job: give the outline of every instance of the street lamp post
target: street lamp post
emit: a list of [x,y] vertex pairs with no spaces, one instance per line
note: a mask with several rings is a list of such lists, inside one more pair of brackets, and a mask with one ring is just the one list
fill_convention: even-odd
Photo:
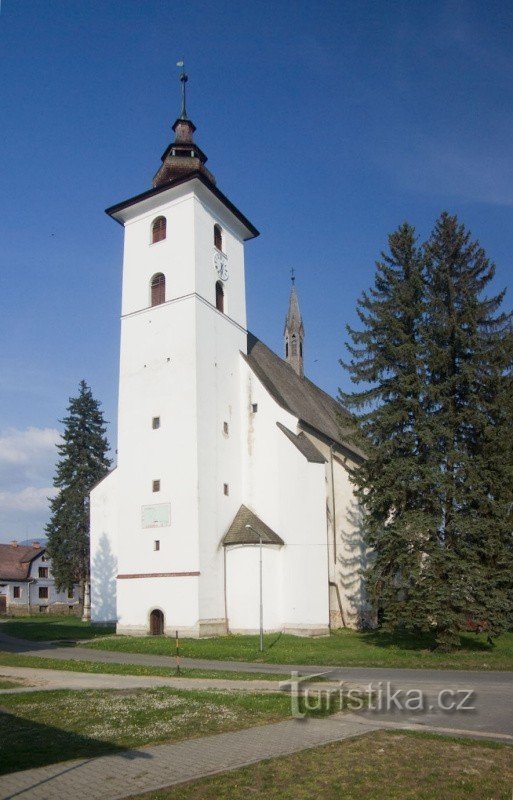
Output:
[[262,552],[262,537],[261,533],[257,531],[250,525],[246,524],[245,528],[251,530],[259,537],[259,626],[260,628],[259,645],[260,652],[263,652],[264,648],[263,637],[263,575]]

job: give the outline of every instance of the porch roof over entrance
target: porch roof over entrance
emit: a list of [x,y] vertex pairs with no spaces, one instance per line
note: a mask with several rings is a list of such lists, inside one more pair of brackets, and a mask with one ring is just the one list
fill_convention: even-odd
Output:
[[223,546],[247,544],[259,544],[260,535],[264,544],[270,544],[284,546],[284,541],[253,512],[244,505],[241,505],[235,517],[222,541]]

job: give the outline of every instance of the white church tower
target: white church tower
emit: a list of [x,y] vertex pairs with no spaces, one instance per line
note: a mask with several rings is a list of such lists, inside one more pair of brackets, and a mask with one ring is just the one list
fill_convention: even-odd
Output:
[[[118,517],[113,523],[123,540],[116,557],[112,543],[97,541],[92,563],[94,619],[95,581],[105,583],[105,562],[95,568],[94,557],[111,564],[117,576],[118,632],[148,632],[148,607],[152,608],[150,626],[157,632],[169,621],[195,636],[226,631],[222,560],[218,531],[233,520],[241,493],[239,358],[246,349],[246,319],[244,262],[244,242],[258,235],[257,230],[216,187],[214,176],[205,168],[206,157],[193,140],[195,125],[188,119],[185,103],[186,74],[182,73],[182,110],[173,127],[175,139],[162,155],[162,164],[153,181],[153,189],[108,209],[107,213],[124,227],[124,240],[117,468],[93,493],[93,523],[107,513]],[[96,606],[105,607],[111,600],[96,594]]]
[[229,632],[254,633],[260,629],[306,635],[325,635],[333,627],[362,625],[367,614],[360,574],[366,555],[362,547],[349,472],[363,459],[346,434],[352,424],[349,414],[304,375],[304,330],[296,289],[292,286],[284,333],[286,357],[282,359],[246,330],[244,243],[259,232],[217,188],[214,176],[206,169],[206,156],[194,141],[195,127],[188,117],[185,102],[186,75],[182,73],[182,110],[173,127],[174,140],[166,149],[150,190],[106,210],[124,229],[117,467],[91,492],[91,602],[93,622],[116,621],[118,633],[206,636]]

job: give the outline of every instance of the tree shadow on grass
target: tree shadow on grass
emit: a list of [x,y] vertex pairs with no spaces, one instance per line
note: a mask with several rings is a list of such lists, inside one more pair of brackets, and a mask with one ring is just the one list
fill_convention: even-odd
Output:
[[[361,638],[363,642],[373,646],[385,649],[393,648],[406,651],[433,651],[436,647],[436,639],[434,633],[417,633],[405,631],[389,632],[380,629],[362,633]],[[461,634],[461,650],[472,652],[488,652],[494,649],[485,640],[471,634]]]
[[[14,715],[0,708],[0,774],[6,774],[22,770],[35,768],[73,759],[89,759],[103,756],[123,753],[125,758],[150,758],[150,755],[141,750],[128,750],[111,742],[93,739],[83,735],[40,723]],[[66,771],[65,764],[62,771]]]

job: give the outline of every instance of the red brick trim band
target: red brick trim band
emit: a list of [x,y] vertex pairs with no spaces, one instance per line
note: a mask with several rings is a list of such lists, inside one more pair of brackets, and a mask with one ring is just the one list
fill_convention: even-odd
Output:
[[189,572],[181,572],[159,573],[131,574],[118,574],[116,579],[126,579],[149,578],[176,577],[197,576],[201,575],[199,571],[193,571]]

